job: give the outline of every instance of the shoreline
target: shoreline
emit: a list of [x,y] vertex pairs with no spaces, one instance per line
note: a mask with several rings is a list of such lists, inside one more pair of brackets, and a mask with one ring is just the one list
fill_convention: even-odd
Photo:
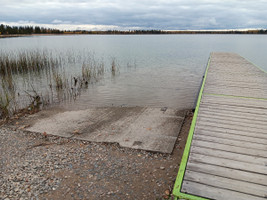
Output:
[[266,35],[267,31],[263,33],[259,32],[247,31],[165,31],[154,33],[149,31],[141,32],[143,31],[138,32],[134,32],[130,31],[131,32],[115,31],[94,31],[82,32],[78,32],[72,31],[74,32],[58,33],[50,33],[30,34],[0,34],[0,39],[3,38],[21,37],[42,36],[59,36],[80,35],[215,35],[262,35]]
[[20,37],[24,37],[39,36],[49,36],[62,35],[60,36],[65,35],[69,35],[67,34],[15,34],[1,35],[0,33],[0,40],[1,38],[5,38]]
[[[173,151],[171,154],[158,153],[121,147],[117,144],[91,142],[31,132],[26,131],[20,120],[15,120],[11,123],[0,127],[1,142],[0,148],[5,160],[10,161],[3,165],[4,176],[0,180],[0,198],[20,199],[18,198],[29,199],[35,197],[53,199],[60,199],[64,198],[71,199],[82,199],[86,198],[91,199],[115,199],[119,198],[124,199],[167,199],[171,198],[172,190],[177,173],[191,123],[192,119],[192,112],[188,112],[180,132]],[[23,116],[21,120],[26,120]]]

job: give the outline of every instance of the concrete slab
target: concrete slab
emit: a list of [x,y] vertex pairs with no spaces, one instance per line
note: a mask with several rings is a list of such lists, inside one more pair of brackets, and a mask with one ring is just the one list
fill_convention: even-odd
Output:
[[104,108],[90,108],[85,110],[71,111],[62,110],[57,112],[43,111],[31,116],[32,117],[27,120],[30,125],[26,130],[30,131],[50,134],[64,137],[68,137],[95,142],[104,142],[119,143],[119,146],[165,153],[171,153],[183,122],[185,113],[174,109],[148,108],[146,107],[106,107]]

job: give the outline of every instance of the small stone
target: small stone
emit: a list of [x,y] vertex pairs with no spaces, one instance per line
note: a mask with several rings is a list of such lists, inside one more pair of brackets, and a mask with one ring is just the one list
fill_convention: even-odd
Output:
[[25,124],[24,126],[19,127],[18,130],[21,130],[26,128]]
[[165,191],[165,195],[169,196],[170,194],[170,190],[168,189],[166,190]]
[[169,108],[167,107],[163,107],[162,106],[161,111],[166,112],[166,110]]
[[169,199],[169,196],[168,195],[164,195],[163,198],[165,199]]
[[160,169],[163,170],[166,168],[162,166],[161,165]]
[[80,134],[80,131],[79,130],[75,130],[74,129],[73,134]]

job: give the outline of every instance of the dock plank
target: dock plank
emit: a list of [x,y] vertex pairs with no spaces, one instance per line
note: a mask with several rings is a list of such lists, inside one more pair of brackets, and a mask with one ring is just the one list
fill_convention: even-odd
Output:
[[199,140],[211,142],[215,144],[215,146],[218,142],[220,144],[225,144],[234,146],[239,147],[247,147],[245,148],[250,149],[261,150],[266,151],[266,155],[267,153],[267,144],[263,144],[253,143],[245,141],[237,141],[232,139],[228,139],[216,137],[205,135],[194,134],[194,139]]
[[254,143],[263,144],[267,144],[267,138],[260,138],[254,137],[250,135],[249,136],[237,134],[221,132],[212,130],[202,130],[200,129],[195,131],[195,135],[199,134],[200,135],[204,135],[216,137],[228,139],[231,139],[236,140],[249,142]]
[[209,115],[208,117],[207,115],[205,116],[199,115],[198,119],[199,121],[203,121],[207,122],[214,123],[218,124],[218,121],[220,124],[235,125],[245,127],[257,128],[258,129],[266,130],[266,134],[267,132],[267,123],[251,123],[251,120],[241,119],[243,120],[237,120],[238,118],[233,119],[228,117],[214,117]]
[[[239,113],[235,112],[229,113],[231,112],[217,112],[211,111],[201,110],[198,116],[206,115],[205,116],[205,117],[210,118],[212,117],[217,118],[223,118],[226,120],[242,121],[242,120],[251,122],[251,120],[254,120],[254,123],[257,124],[267,124],[267,118],[264,118],[262,116],[258,115],[248,114],[244,114],[240,115]],[[267,117],[267,115],[265,116]]]
[[189,162],[192,161],[203,163],[205,163],[215,165],[236,169],[249,172],[253,172],[261,174],[267,175],[267,166],[262,166],[251,163],[249,163],[233,160],[229,158],[223,158],[210,156],[198,154],[199,153],[192,153],[191,151],[189,158]]
[[215,157],[224,158],[247,163],[257,164],[261,166],[266,166],[267,164],[267,158],[264,158],[250,155],[246,155],[238,153],[226,151],[216,149],[216,148],[211,149],[211,148],[200,147],[192,145],[191,148],[191,152],[193,153],[210,156]]
[[249,151],[247,147],[240,147],[234,146],[227,144],[214,143],[209,141],[194,140],[192,141],[192,145],[193,145],[201,147],[207,147],[213,149],[217,149],[232,152],[238,153],[246,155],[258,156],[259,157],[267,158],[267,154],[266,151],[257,149],[249,149]]
[[258,197],[254,195],[249,195],[242,193],[225,189],[220,188],[212,186],[213,185],[207,185],[190,181],[184,181],[183,184],[182,188],[182,192],[191,194],[202,197],[219,200],[251,200],[249,199],[258,200],[266,200],[266,198]]
[[267,138],[267,134],[266,133],[262,133],[250,132],[250,131],[246,129],[247,130],[240,130],[230,129],[226,127],[219,127],[215,124],[213,125],[206,126],[198,125],[196,126],[195,130],[210,130],[221,133],[226,133],[240,135],[252,137],[257,138],[265,139]]
[[267,196],[267,186],[259,185],[260,184],[251,183],[243,181],[236,180],[231,178],[227,178],[219,176],[209,174],[205,173],[197,172],[189,170],[188,171],[185,175],[184,180],[189,181],[191,181],[201,183],[208,185],[212,183],[212,185],[218,188],[227,189],[233,191],[237,191],[244,194],[252,195],[256,195],[263,198]]
[[213,165],[204,163],[192,162],[188,162],[187,167],[188,170],[206,173],[220,176],[234,179],[242,181],[254,183],[267,186],[267,181],[266,176],[261,174],[250,172],[242,171],[225,167],[221,166]]
[[261,134],[266,134],[266,130],[262,130],[261,128],[258,128],[246,126],[245,127],[233,124],[218,123],[205,121],[198,121],[198,126],[201,127],[208,127],[206,126],[215,127],[222,128],[230,130],[248,131],[252,132],[253,134],[253,132]]

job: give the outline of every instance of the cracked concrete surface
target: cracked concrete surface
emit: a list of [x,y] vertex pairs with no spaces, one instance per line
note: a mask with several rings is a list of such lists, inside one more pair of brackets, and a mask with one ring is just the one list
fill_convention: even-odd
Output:
[[179,111],[175,109],[167,109],[143,107],[95,107],[84,110],[77,110],[73,111],[61,109],[57,111],[51,110],[45,110],[28,117],[27,122],[30,126],[26,130],[33,132],[47,133],[48,134],[64,137],[69,137],[77,139],[95,142],[102,142],[119,143],[120,146],[125,147],[145,150],[166,153],[171,153],[182,125],[186,111]]

